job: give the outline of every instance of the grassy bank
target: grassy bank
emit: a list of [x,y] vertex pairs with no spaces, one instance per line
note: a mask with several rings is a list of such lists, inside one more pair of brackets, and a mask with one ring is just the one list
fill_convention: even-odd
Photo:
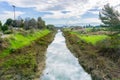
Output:
[[71,34],[74,34],[78,36],[79,38],[87,43],[89,43],[93,45],[94,45],[98,44],[96,43],[106,39],[107,38],[109,37],[106,35],[99,35],[101,34],[97,35],[90,35],[84,34],[80,34],[76,32],[71,32]]
[[24,34],[19,33],[10,35],[11,36],[5,39],[4,40],[8,42],[9,45],[7,45],[7,48],[2,50],[0,54],[0,58],[2,58],[8,55],[17,49],[19,49],[25,46],[27,46],[31,44],[31,42],[35,40],[48,34],[49,32],[50,34],[50,31],[46,29],[47,30],[43,30],[39,31],[41,30],[37,30],[34,32],[27,32],[25,33],[24,31]]
[[[44,31],[39,31],[32,33],[28,35],[29,34],[22,34],[18,33],[14,35],[16,36],[10,36],[12,37],[8,38],[10,44],[9,45],[9,49],[11,45],[12,48],[14,48],[14,51],[11,51],[10,49],[10,55],[9,53],[5,56],[0,59],[0,80],[12,80],[10,79],[15,80],[37,80],[35,79],[39,80],[40,75],[41,75],[43,70],[45,66],[45,53],[48,46],[51,42],[53,40],[54,36],[55,33],[51,31],[47,30],[42,30]],[[29,42],[24,42],[27,41]],[[13,39],[14,38],[16,39]],[[17,44],[19,45],[16,45]]]
[[[114,55],[118,53],[117,52],[111,51],[111,54],[109,51],[103,51],[106,47],[107,49],[108,50],[112,50],[108,48],[110,48],[111,44],[108,43],[110,42],[106,40],[109,40],[109,37],[106,35],[101,34],[97,35],[92,35],[76,33],[75,31],[75,33],[70,31],[64,31],[64,33],[66,40],[68,48],[69,48],[78,59],[80,63],[87,72],[91,74],[93,80],[120,80],[120,76],[119,72],[120,74],[119,58],[117,58],[117,55]],[[115,59],[116,58],[116,60],[119,60],[117,61],[112,60]],[[105,54],[103,55],[100,54]],[[112,55],[109,55],[110,54]],[[105,56],[106,55],[108,56]]]

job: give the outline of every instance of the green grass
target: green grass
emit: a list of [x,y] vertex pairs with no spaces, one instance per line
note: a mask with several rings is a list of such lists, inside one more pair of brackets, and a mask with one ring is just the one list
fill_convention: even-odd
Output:
[[36,57],[32,55],[34,54],[27,54],[25,55],[21,55],[17,56],[14,58],[9,59],[5,62],[3,64],[4,67],[7,68],[11,67],[12,66],[16,66],[17,68],[20,67],[24,67],[21,65],[28,65],[32,67],[32,66],[36,65],[36,61],[34,57]]
[[94,28],[85,28],[87,32],[89,32]]
[[96,45],[96,43],[105,39],[109,37],[106,35],[90,35],[80,34],[76,32],[71,32],[71,34],[75,34],[76,35],[82,40],[84,40],[84,41],[93,45]]
[[50,31],[46,29],[47,30],[40,30],[42,31],[38,30],[36,32],[28,34],[24,36],[24,35],[18,33],[14,35],[13,35],[9,38],[8,39],[9,45],[7,49],[3,50],[3,51],[0,55],[0,57],[4,57],[11,53],[11,52],[15,50],[23,47],[31,44],[31,42],[46,35],[49,33],[50,33]]
[[65,28],[62,30],[67,31],[71,31],[71,28]]
[[98,42],[107,38],[109,36],[105,35],[91,35],[85,36],[87,35],[78,36],[80,37],[80,38],[88,43],[92,43],[90,44],[94,45]]

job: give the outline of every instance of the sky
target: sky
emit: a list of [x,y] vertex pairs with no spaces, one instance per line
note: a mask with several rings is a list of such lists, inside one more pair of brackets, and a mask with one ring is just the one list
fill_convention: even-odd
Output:
[[46,23],[46,24],[63,25],[89,25],[87,24],[97,25],[101,24],[101,21],[99,19],[99,13],[105,4],[110,4],[110,6],[112,6],[117,10],[120,12],[120,0],[0,0],[0,20],[4,23],[7,18],[11,18],[14,19],[13,9],[12,5],[13,5],[17,6],[15,8],[16,20],[19,16],[20,17],[24,19],[27,17],[33,18],[37,19],[38,16],[42,17],[42,18]]

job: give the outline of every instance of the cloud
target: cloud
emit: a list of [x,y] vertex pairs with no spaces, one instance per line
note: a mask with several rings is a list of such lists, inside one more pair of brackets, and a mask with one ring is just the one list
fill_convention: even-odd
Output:
[[87,23],[101,23],[101,21],[97,18],[86,18],[88,19],[83,19],[83,24],[84,22]]
[[[27,8],[25,7],[30,8],[31,8],[31,7],[35,9],[36,11],[41,12],[49,12],[53,14],[46,14],[43,16],[41,17],[45,18],[60,19],[68,19],[72,17],[76,17],[74,18],[79,19],[83,16],[82,15],[88,12],[90,12],[90,13],[98,15],[100,9],[101,10],[105,4],[110,3],[110,5],[115,7],[116,9],[120,11],[120,1],[118,0],[35,0],[37,1],[33,0],[0,0],[0,1],[4,1],[9,3],[10,5],[14,5],[18,7]],[[90,11],[88,10],[94,9],[95,8],[98,10]],[[61,11],[70,11],[65,13]],[[84,20],[86,21],[85,19],[81,19],[83,20],[82,23]]]
[[[4,11],[2,15],[1,13],[0,15],[1,20],[3,23],[7,20],[5,19],[12,18],[13,20],[14,16],[12,11]],[[16,11],[15,14],[16,14],[16,18],[21,15],[25,13],[18,11]]]
[[[47,15],[47,16],[51,16],[53,18],[58,18],[59,15],[59,19],[62,15],[63,17],[67,15],[63,13],[63,15],[60,11],[68,11],[72,12],[68,14],[70,15],[69,17],[75,16],[76,17],[80,16],[87,12],[89,10],[95,7],[102,8],[103,6],[104,5],[108,3],[109,3],[113,6],[115,6],[119,4],[120,4],[119,0],[36,0],[38,1],[30,0],[7,0],[5,1],[12,5],[15,5],[19,7],[33,7],[36,9],[34,10],[41,11],[51,11],[55,14],[51,15]],[[91,12],[94,14],[98,14],[98,12]],[[58,16],[55,15],[59,14],[58,15]],[[2,1],[4,0],[0,0]]]
[[47,15],[47,17],[50,16],[53,18],[59,18],[63,17],[62,18],[66,16],[66,14],[60,12],[64,10],[65,11],[69,11],[71,12],[67,15],[70,17],[74,17],[72,16],[77,17],[78,17],[82,15],[87,11],[97,5],[95,4],[100,1],[102,0],[96,0],[98,1],[94,0],[36,0],[38,1],[30,0],[16,0],[18,1],[14,0],[5,0],[11,5],[15,5],[19,7],[33,7],[36,9],[34,10],[41,11],[51,11],[55,14],[51,15]]
[[89,18],[81,19],[81,18],[78,20],[72,20],[68,21],[68,24],[78,24],[79,23],[90,24],[90,23],[94,24],[98,23],[96,24],[100,24],[102,22],[97,18]]

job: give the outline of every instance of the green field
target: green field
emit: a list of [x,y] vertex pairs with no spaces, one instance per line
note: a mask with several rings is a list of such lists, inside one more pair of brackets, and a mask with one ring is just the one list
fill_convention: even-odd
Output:
[[92,35],[80,34],[76,32],[72,32],[70,33],[77,35],[81,40],[85,40],[84,41],[93,45],[96,45],[96,43],[105,39],[109,37],[106,35]]
[[96,43],[103,40],[107,38],[109,36],[103,35],[91,35],[85,36],[87,35],[83,35],[78,37],[80,37],[80,39],[81,39],[87,42],[87,43],[91,43],[92,45],[96,45]]
[[33,33],[31,33],[27,35],[28,34],[24,35],[23,35],[19,33],[12,35],[8,38],[7,39],[9,44],[8,48],[3,51],[0,55],[0,57],[4,57],[8,55],[10,53],[15,50],[23,47],[31,44],[31,42],[46,35],[49,33],[50,33],[50,31],[46,29],[47,30],[37,30]]

